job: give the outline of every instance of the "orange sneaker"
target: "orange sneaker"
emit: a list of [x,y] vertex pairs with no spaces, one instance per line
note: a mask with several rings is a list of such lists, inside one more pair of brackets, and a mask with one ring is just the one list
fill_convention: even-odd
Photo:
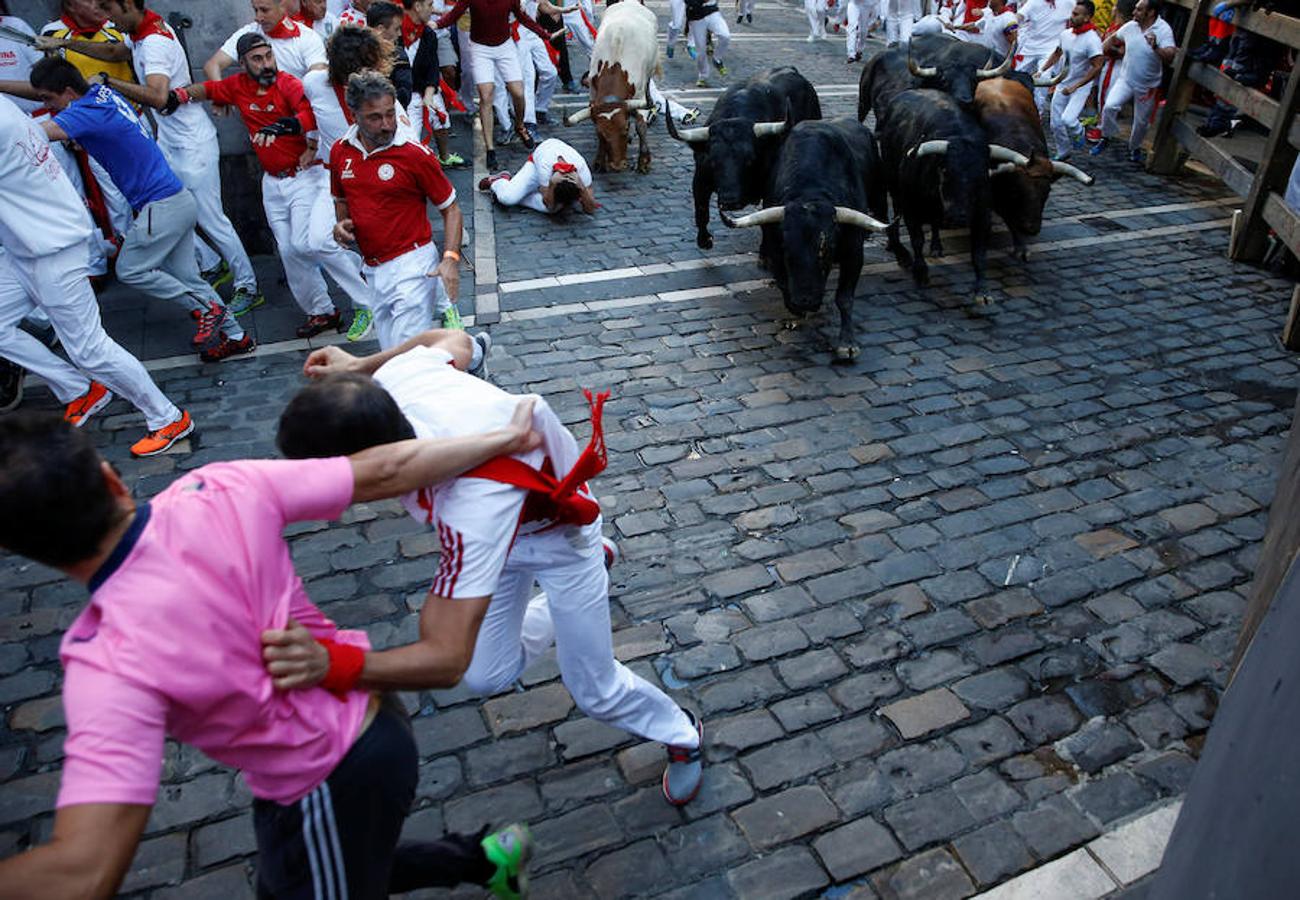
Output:
[[82,396],[69,403],[65,409],[64,420],[76,427],[80,427],[96,412],[108,405],[113,398],[113,394],[102,384],[91,380],[89,390]]
[[156,455],[165,451],[172,446],[175,442],[188,435],[195,429],[188,411],[182,411],[180,417],[175,421],[155,431],[151,431],[129,448],[132,455],[138,457],[146,457]]

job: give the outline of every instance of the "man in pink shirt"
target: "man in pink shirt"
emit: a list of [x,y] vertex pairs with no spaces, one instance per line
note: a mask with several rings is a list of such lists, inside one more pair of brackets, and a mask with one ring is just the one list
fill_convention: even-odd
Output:
[[211,464],[185,474],[151,501],[136,503],[113,467],[99,456],[88,436],[50,414],[20,413],[0,418],[0,547],[58,568],[90,589],[90,600],[62,640],[63,698],[68,730],[53,833],[50,842],[0,863],[0,892],[6,897],[110,896],[126,873],[158,792],[166,736],[189,744],[242,773],[253,796],[258,850],[259,897],[367,897],[463,881],[485,884],[505,898],[518,895],[531,840],[521,825],[487,837],[450,834],[438,842],[397,845],[418,779],[416,746],[404,712],[375,693],[345,688],[346,679],[327,679],[318,689],[284,690],[275,665],[264,666],[261,641],[288,642],[309,632],[344,669],[370,646],[364,632],[340,630],[313,605],[296,573],[282,531],[290,522],[337,518],[351,503],[394,497],[444,480],[496,456],[532,449],[540,442],[530,426],[533,403],[524,402],[509,425],[490,434],[444,441],[407,440],[348,456],[306,461],[248,461]]

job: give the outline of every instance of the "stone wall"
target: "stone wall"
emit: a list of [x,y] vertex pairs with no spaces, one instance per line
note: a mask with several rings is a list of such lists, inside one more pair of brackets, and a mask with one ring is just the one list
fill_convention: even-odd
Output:
[[[220,138],[223,193],[227,212],[250,252],[271,252],[272,242],[261,207],[260,184],[260,169],[251,151],[246,131],[237,118],[214,116]],[[235,28],[252,19],[247,0],[159,0],[148,5],[166,18],[177,12],[189,18],[193,25],[182,31],[195,81],[203,78],[202,65]],[[7,0],[10,13],[25,19],[35,30],[58,15],[59,3],[55,0]]]

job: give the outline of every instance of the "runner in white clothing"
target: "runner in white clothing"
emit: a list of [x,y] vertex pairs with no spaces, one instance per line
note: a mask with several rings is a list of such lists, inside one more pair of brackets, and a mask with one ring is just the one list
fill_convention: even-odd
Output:
[[[42,53],[30,44],[0,36],[0,80],[28,82],[31,67],[43,57]],[[9,15],[0,15],[0,26],[34,37],[34,31],[23,19]],[[24,112],[31,113],[40,107],[39,102],[20,98],[12,98],[13,102]]]
[[996,55],[996,62],[1004,60],[1016,40],[1019,27],[1016,13],[1007,8],[1007,0],[990,0],[989,4],[980,13],[980,17],[975,22],[964,25],[947,25],[952,32],[976,34],[980,42]]
[[1053,93],[1051,105],[1051,129],[1056,145],[1054,159],[1063,161],[1069,157],[1073,146],[1084,147],[1083,133],[1079,118],[1103,63],[1102,43],[1092,23],[1095,8],[1093,0],[1078,0],[1071,15],[1070,26],[1061,34],[1059,46],[1044,64],[1042,75],[1051,70],[1064,54],[1067,71]]
[[506,206],[522,205],[543,213],[553,214],[576,204],[586,213],[593,214],[599,206],[591,189],[592,177],[586,161],[577,150],[562,141],[553,138],[541,141],[518,172],[513,175],[502,173],[479,180],[479,189],[490,191],[498,202]]
[[208,80],[219,81],[225,70],[238,61],[237,44],[240,37],[252,31],[268,39],[274,52],[279,69],[301,80],[311,69],[326,69],[327,60],[323,41],[312,29],[292,20],[287,15],[281,0],[251,0],[255,20],[233,33],[203,66],[203,71]]
[[[220,252],[220,257],[201,240],[197,241],[200,267],[206,272],[220,269],[221,257],[227,261],[230,274],[209,280],[216,286],[233,275],[235,290],[228,307],[237,317],[264,302],[248,255],[223,208],[219,170],[219,148],[216,130],[206,112],[199,106],[183,106],[169,114],[156,115],[157,143],[174,172],[194,198],[198,209],[198,226]],[[144,7],[144,0],[105,0],[105,9],[123,33],[138,83],[109,78],[109,85],[135,103],[163,111],[170,90],[191,83],[191,72],[186,54],[173,30],[158,13]],[[69,48],[94,58],[114,50],[118,45],[83,41],[68,41]]]
[[[1019,28],[1017,40],[1015,70],[1032,74],[1042,69],[1047,57],[1057,48],[1060,35],[1065,28],[1073,10],[1073,0],[1027,0],[1018,10]],[[1041,118],[1046,118],[1048,102],[1048,87],[1035,87],[1034,92],[1035,102]]]
[[1102,139],[1089,151],[1093,156],[1102,153],[1118,130],[1118,113],[1131,100],[1134,106],[1132,131],[1129,140],[1129,154],[1131,161],[1139,163],[1143,161],[1141,145],[1153,117],[1164,65],[1171,63],[1177,51],[1171,28],[1159,15],[1162,5],[1161,0],[1139,0],[1134,10],[1134,17],[1106,40],[1103,46],[1103,52],[1119,51],[1123,57],[1119,74],[1107,94],[1101,120]]
[[[59,401],[67,404],[65,419],[78,427],[110,402],[115,391],[143,412],[150,433],[131,448],[135,455],[154,455],[193,430],[192,420],[163,395],[141,364],[107,335],[102,326],[98,303],[88,279],[88,244],[92,231],[90,218],[81,200],[54,157],[44,130],[5,96],[0,99],[0,247],[0,355],[46,378]],[[55,356],[46,346],[17,327],[21,321],[39,309],[49,318],[72,365]]]
[[299,12],[291,15],[293,20],[309,27],[320,37],[323,42],[327,42],[341,24],[337,15],[329,11],[326,0],[301,0]]
[[[551,56],[550,44],[541,40],[537,35],[513,22],[512,34],[521,67],[524,96],[524,127],[536,142],[539,138],[537,133],[538,113],[546,115],[558,81],[558,70]],[[512,112],[504,80],[499,69],[496,74],[494,104],[498,125],[497,144],[502,145],[510,143],[514,136],[511,126]],[[562,17],[564,9],[545,0],[521,0],[522,10],[536,21],[539,11],[551,16]]]
[[[419,642],[366,656],[361,678],[408,688],[443,686],[460,682],[485,696],[507,689],[553,641],[562,678],[578,707],[594,718],[641,737],[669,744],[669,761],[662,782],[665,799],[678,806],[693,799],[702,781],[701,725],[660,690],[616,661],[613,653],[606,567],[599,507],[586,483],[606,466],[601,411],[607,395],[589,396],[593,436],[583,451],[543,398],[534,407],[533,430],[542,435],[542,446],[527,453],[498,458],[451,481],[434,485],[402,498],[409,514],[439,535],[443,554],[422,612]],[[511,421],[520,398],[464,373],[472,343],[462,332],[428,332],[372,357],[356,358],[333,346],[310,354],[304,372],[322,381],[299,392],[281,416],[277,444],[291,458],[330,456],[407,437],[473,435]],[[318,659],[299,666],[304,673],[318,672]],[[534,580],[547,592],[530,603]]]

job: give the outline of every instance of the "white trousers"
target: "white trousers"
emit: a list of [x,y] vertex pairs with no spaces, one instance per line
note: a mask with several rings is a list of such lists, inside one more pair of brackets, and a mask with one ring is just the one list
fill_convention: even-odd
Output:
[[696,61],[698,78],[706,78],[709,71],[709,62],[707,50],[707,35],[711,32],[714,36],[713,59],[719,63],[724,60],[730,39],[730,30],[725,20],[720,12],[714,12],[703,18],[689,22],[691,38],[697,52]]
[[865,49],[868,29],[876,22],[875,5],[867,0],[845,0],[846,6],[846,25],[847,29],[846,56],[851,59],[862,54]]
[[580,8],[562,16],[562,22],[586,52],[590,54],[593,49],[598,26],[590,0],[580,0],[575,4],[569,2],[562,5],[567,6],[576,5]]
[[[48,380],[60,402],[68,402],[85,393],[88,387],[87,374],[133,404],[144,414],[148,430],[156,430],[178,419],[181,411],[163,395],[139,361],[109,337],[102,326],[98,303],[89,282],[88,247],[82,242],[39,258],[20,257],[8,252],[0,252],[0,355]],[[72,365],[63,361],[41,343],[17,327],[21,320],[39,309],[50,321]]]
[[205,143],[195,147],[176,148],[160,144],[166,160],[181,182],[193,196],[197,205],[198,226],[216,248],[216,253],[202,240],[196,241],[201,266],[205,271],[216,266],[222,257],[230,265],[234,286],[257,293],[257,282],[250,259],[223,207],[219,169],[219,149],[215,143]]
[[647,91],[651,103],[664,115],[672,115],[675,120],[680,120],[690,112],[687,108],[675,100],[662,93],[653,79],[649,79],[647,86]]
[[804,7],[810,30],[810,37],[817,39],[825,39],[825,17],[827,13],[826,0],[804,0]]
[[498,202],[507,206],[521,205],[539,212],[550,213],[543,202],[540,191],[542,185],[538,171],[534,163],[529,159],[522,168],[508,179],[500,179],[493,182],[490,187],[492,193]]
[[[1025,73],[1033,77],[1039,70],[1047,59],[1048,54],[1024,55],[1014,67],[1016,71]],[[1033,92],[1036,106],[1039,113],[1040,119],[1045,118],[1049,107],[1049,89],[1045,87],[1035,87]],[[1063,61],[1057,65],[1065,64]]]
[[327,170],[322,166],[314,166],[291,177],[280,178],[264,175],[262,181],[262,199],[268,223],[275,238],[290,291],[306,315],[330,314],[335,310],[321,271],[322,266],[349,296],[354,306],[369,306],[371,291],[361,277],[362,262],[357,254],[340,246],[333,238],[333,227],[336,221]]
[[1073,140],[1081,131],[1079,120],[1091,90],[1091,83],[1074,91],[1066,96],[1059,86],[1052,95],[1050,128],[1056,144],[1057,153],[1062,156],[1068,155],[1073,150]]
[[441,314],[450,304],[445,291],[439,289],[442,279],[428,275],[436,269],[441,257],[435,243],[431,242],[377,266],[366,268],[367,277],[374,290],[371,305],[376,333],[382,350],[386,350],[434,326],[436,312],[440,323]]
[[[521,71],[525,104],[524,123],[536,126],[538,110],[548,111],[558,78],[557,70],[539,37],[526,29],[521,29],[519,41],[515,45]],[[493,102],[497,118],[502,127],[507,127],[513,118],[512,103],[505,88],[505,84],[498,72]]]
[[669,0],[669,20],[666,32],[666,46],[672,46],[680,35],[684,33],[686,26],[686,11],[685,0]]
[[1158,88],[1139,90],[1130,85],[1122,75],[1118,75],[1112,82],[1105,101],[1101,119],[1101,130],[1105,137],[1114,137],[1118,128],[1118,115],[1123,106],[1132,101],[1133,105],[1133,121],[1129,144],[1130,149],[1139,149],[1147,132],[1155,106]]
[[[665,693],[614,659],[606,573],[598,521],[585,527],[556,528],[539,534],[518,536],[511,550],[480,630],[464,683],[474,692],[486,695],[506,690],[554,638],[561,677],[578,707],[588,716],[645,739],[689,747],[698,746],[698,736],[684,712]],[[535,580],[549,599],[529,603]]]
[[737,10],[738,16],[752,15],[755,5],[755,0],[740,0]]

